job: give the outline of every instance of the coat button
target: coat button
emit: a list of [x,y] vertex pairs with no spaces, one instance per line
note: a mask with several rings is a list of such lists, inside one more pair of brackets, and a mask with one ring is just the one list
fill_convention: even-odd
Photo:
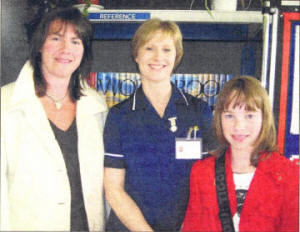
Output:
[[281,181],[282,180],[282,176],[277,172],[276,173],[278,181]]

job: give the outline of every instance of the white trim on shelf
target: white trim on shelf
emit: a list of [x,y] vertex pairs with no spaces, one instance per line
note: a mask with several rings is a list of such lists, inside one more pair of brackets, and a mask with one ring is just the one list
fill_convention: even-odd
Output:
[[164,20],[169,20],[179,22],[215,23],[233,23],[237,24],[242,23],[263,23],[263,16],[262,12],[258,11],[237,11],[233,12],[217,11],[211,11],[212,16],[205,10],[134,10],[136,9],[128,10],[107,10],[103,9],[105,10],[94,11],[94,13],[99,13],[110,16],[113,15],[126,15],[131,14],[129,18],[123,17],[119,17],[121,19],[116,19],[117,17],[111,18],[113,17],[105,17],[101,19],[89,19],[93,22],[97,22],[126,21],[144,21],[142,20],[138,20],[133,17],[132,18],[132,14],[143,13],[150,14],[150,18],[160,18]]

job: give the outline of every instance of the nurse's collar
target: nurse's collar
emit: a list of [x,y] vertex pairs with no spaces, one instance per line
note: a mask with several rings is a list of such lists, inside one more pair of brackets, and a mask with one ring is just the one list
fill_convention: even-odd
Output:
[[184,99],[186,103],[187,107],[189,105],[187,100],[181,89],[179,89],[179,91]]
[[[134,93],[133,98],[132,111],[135,111],[136,107],[136,95],[137,89]],[[187,100],[185,95],[183,93],[181,89],[179,89],[179,91],[185,101],[185,102],[188,107],[189,104]]]

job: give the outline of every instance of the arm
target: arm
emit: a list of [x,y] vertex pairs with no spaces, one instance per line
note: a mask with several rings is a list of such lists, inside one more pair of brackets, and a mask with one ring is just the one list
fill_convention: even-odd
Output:
[[192,169],[190,177],[190,193],[188,205],[184,221],[182,231],[195,231],[199,230],[199,220],[201,216],[201,205],[200,198],[199,187],[197,183],[198,174],[196,168],[197,162],[196,162]]
[[[8,148],[13,148],[8,141],[12,140],[7,138],[9,135],[13,137],[13,144],[17,143],[15,135],[10,129],[6,129],[6,125],[8,125],[6,118],[6,110],[11,100],[11,98],[15,84],[12,83],[1,88],[1,134],[0,138],[1,142],[0,165],[1,163],[0,169],[1,173],[0,186],[1,193],[0,191],[0,231],[11,231],[10,212],[9,195],[8,188],[9,180],[9,176],[14,168],[17,161],[15,157],[17,153],[9,151],[8,153]],[[4,133],[8,131],[11,133]],[[7,161],[11,160],[11,162]],[[8,165],[10,162],[10,166]]]
[[7,163],[6,156],[4,138],[5,140],[3,131],[1,131],[1,155],[0,153],[1,159],[1,198],[0,205],[1,209],[0,214],[0,231],[10,231],[9,214],[9,209],[8,194],[7,189],[8,191],[7,180]]
[[125,169],[111,168],[104,168],[104,185],[106,198],[108,202],[122,223],[131,231],[153,231],[152,229],[146,221],[141,211],[137,205],[129,195],[125,192],[124,185],[125,173]]

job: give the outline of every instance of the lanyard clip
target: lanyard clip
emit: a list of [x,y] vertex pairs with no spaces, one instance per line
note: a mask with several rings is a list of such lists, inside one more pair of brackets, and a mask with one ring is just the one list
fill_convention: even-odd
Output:
[[187,135],[187,139],[191,139],[192,134],[193,132],[193,138],[196,139],[197,137],[197,132],[199,129],[200,128],[196,125],[194,126],[189,128]]
[[196,124],[193,129],[194,133],[194,139],[198,138],[197,137],[197,132],[199,129],[199,128]]

